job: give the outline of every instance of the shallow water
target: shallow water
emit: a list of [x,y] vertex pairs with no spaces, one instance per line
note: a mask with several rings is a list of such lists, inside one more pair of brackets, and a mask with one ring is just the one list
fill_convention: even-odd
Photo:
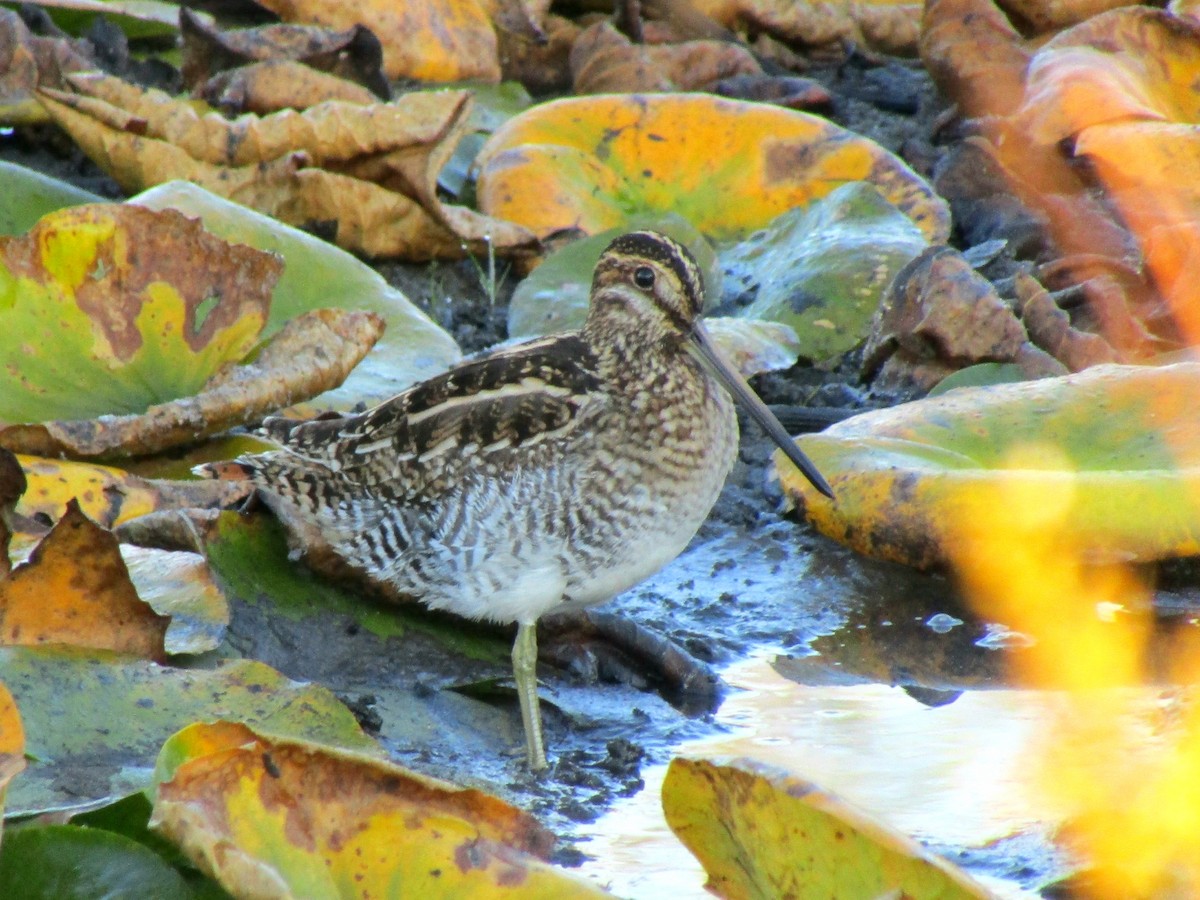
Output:
[[[892,827],[944,851],[976,847],[1021,831],[1037,835],[1057,817],[1024,788],[1019,768],[1022,753],[1047,710],[1048,696],[1038,692],[1008,690],[970,691],[946,706],[928,708],[898,689],[878,684],[815,686],[798,684],[779,675],[772,666],[773,653],[760,653],[731,667],[723,674],[733,690],[716,717],[724,733],[676,747],[677,755],[712,758],[744,756],[784,768],[855,804]],[[697,862],[671,833],[662,817],[659,795],[666,766],[644,769],[645,791],[618,804],[584,832],[591,840],[578,846],[593,858],[582,871],[624,898],[660,897],[668,890],[673,900],[712,897],[703,888],[704,876]],[[1017,883],[972,866],[967,870],[1000,897],[1038,897]],[[988,870],[1006,869],[1003,848],[986,851]],[[1007,860],[1015,871],[1030,863],[1024,858]]]

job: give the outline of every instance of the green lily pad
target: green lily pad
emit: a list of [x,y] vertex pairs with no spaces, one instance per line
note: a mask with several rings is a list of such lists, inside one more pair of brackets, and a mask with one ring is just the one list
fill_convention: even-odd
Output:
[[533,98],[520,82],[507,81],[497,84],[471,83],[472,103],[467,131],[444,166],[438,177],[438,186],[464,204],[474,198],[467,193],[472,187],[472,169],[476,157],[490,134],[508,120],[533,104]]
[[280,254],[287,265],[276,287],[264,337],[269,337],[286,321],[305,311],[331,307],[368,310],[383,315],[388,328],[373,350],[339,388],[325,393],[311,403],[327,408],[347,409],[360,402],[372,403],[389,397],[414,383],[445,370],[461,359],[461,352],[453,339],[373,270],[348,253],[310,235],[185,182],[175,181],[157,186],[134,197],[128,202],[154,209],[170,208],[201,219],[206,229],[228,240]]
[[738,314],[744,317],[785,323],[795,329],[804,357],[820,362],[836,358],[864,340],[882,296],[897,272],[927,247],[925,236],[915,224],[868,183],[850,183],[805,207],[790,210],[750,237],[721,251],[720,258],[726,272],[725,293],[735,296],[753,293],[756,298]]
[[1181,363],[1162,367],[1098,366],[1075,375],[1019,383],[953,390],[943,395],[853,417],[797,442],[832,484],[836,503],[815,494],[789,464],[775,463],[784,490],[821,532],[864,553],[925,568],[950,562],[970,542],[963,536],[983,518],[997,535],[1027,530],[1031,511],[1040,511],[1047,532],[1030,540],[1056,537],[1091,561],[1139,562],[1200,553],[1200,420],[1194,402],[1200,391],[1200,363]]
[[140,900],[151,897],[167,900],[188,900],[194,895],[179,872],[151,850],[134,840],[108,831],[65,825],[50,825],[9,830],[0,849],[0,896],[25,900]]
[[0,182],[6,186],[0,198],[0,235],[16,235],[23,234],[35,225],[44,215],[69,206],[104,202],[104,198],[70,184],[17,164],[0,161]]
[[705,867],[711,891],[722,897],[839,898],[843,900],[872,900],[884,897],[917,897],[929,900],[983,900],[990,895],[971,878],[941,858],[931,855],[912,840],[810,783],[749,760],[733,760],[726,763],[678,758],[671,761],[662,789],[664,811],[669,826]]
[[46,215],[25,237],[0,238],[0,310],[4,324],[0,344],[0,420],[15,423],[87,419],[106,414],[137,414],[156,404],[195,394],[216,371],[241,360],[254,346],[265,321],[279,267],[278,259],[248,247],[229,244],[182,215],[114,204],[75,206]]
[[326,688],[293,682],[264,664],[246,660],[229,662],[213,670],[185,670],[103,654],[58,649],[0,648],[0,680],[9,687],[22,712],[29,766],[9,787],[7,814],[24,815],[91,805],[149,787],[159,747],[173,733],[195,721],[221,718],[245,721],[271,733],[305,738],[348,749],[376,753],[379,747],[361,731],[352,714]]
[[942,395],[955,388],[983,386],[1014,383],[1029,380],[1029,376],[1024,371],[1020,365],[1013,363],[979,363],[956,371],[941,380],[926,396],[931,397]]

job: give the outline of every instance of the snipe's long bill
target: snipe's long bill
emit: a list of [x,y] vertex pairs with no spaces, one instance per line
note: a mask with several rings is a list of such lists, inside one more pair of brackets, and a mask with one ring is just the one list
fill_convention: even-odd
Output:
[[358,415],[303,422],[268,418],[263,429],[282,446],[278,451],[240,458],[234,467],[289,526],[303,550],[340,563],[390,594],[468,617],[517,624],[513,666],[531,768],[546,767],[536,680],[536,621],[543,615],[606,601],[659,570],[682,551],[710,511],[737,456],[736,398],[822,493],[832,497],[830,487],[737,372],[715,351],[699,320],[704,298],[700,272],[687,250],[661,233],[635,232],[616,238],[600,257],[594,273],[589,313],[582,330],[528,342],[461,365]]

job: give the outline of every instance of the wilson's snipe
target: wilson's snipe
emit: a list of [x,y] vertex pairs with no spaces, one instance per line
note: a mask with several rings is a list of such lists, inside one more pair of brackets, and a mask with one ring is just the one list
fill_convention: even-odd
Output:
[[682,551],[713,505],[735,458],[739,431],[730,395],[742,403],[818,489],[832,497],[829,486],[744,381],[716,352],[699,320],[703,299],[702,276],[688,251],[657,232],[635,232],[614,240],[596,264],[588,318],[581,331],[535,340],[459,366],[358,415],[305,422],[268,418],[263,428],[285,449],[236,461],[270,507],[321,540],[348,566],[395,593],[463,616],[518,624],[512,659],[532,769],[546,766],[536,688],[536,620],[546,613],[604,602],[652,574]]

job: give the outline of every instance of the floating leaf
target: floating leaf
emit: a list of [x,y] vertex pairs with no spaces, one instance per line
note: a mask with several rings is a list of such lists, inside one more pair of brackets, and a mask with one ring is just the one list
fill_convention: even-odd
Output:
[[662,789],[664,811],[669,826],[706,868],[709,889],[722,898],[858,898],[907,897],[984,900],[991,895],[957,868],[925,851],[915,841],[883,825],[841,799],[804,780],[745,759],[725,763],[677,758],[671,761]]
[[0,238],[0,304],[5,310],[5,328],[0,338],[0,420],[32,423],[54,418],[79,419],[106,413],[141,412],[153,404],[193,394],[218,369],[247,355],[265,321],[272,288],[282,266],[275,258],[247,246],[231,245],[205,231],[200,224],[174,212],[155,212],[138,207],[109,204],[73,207],[46,216],[23,238]]
[[[853,417],[798,442],[830,482],[837,499],[834,503],[813,493],[792,466],[775,458],[784,490],[820,531],[866,554],[924,567],[946,563],[955,551],[955,525],[981,491],[1000,484],[1016,486],[1032,497],[1053,491],[1066,495],[1062,527],[1092,560],[1147,561],[1200,553],[1200,423],[1192,403],[1200,386],[1200,364],[1182,363],[1163,367],[1098,366],[1079,374],[1017,384],[955,390],[939,397]],[[998,533],[1004,533],[1005,508],[993,509]]]
[[90,900],[101,897],[113,900],[133,900],[140,897],[189,898],[193,894],[182,876],[156,853],[130,838],[102,830],[65,825],[45,825],[14,830],[6,837],[0,856],[0,896],[33,900]]
[[70,184],[16,164],[0,161],[0,180],[5,186],[4,196],[0,198],[0,235],[6,236],[23,234],[35,225],[37,221],[47,214],[69,206],[104,202],[103,198]]
[[810,203],[848,182],[869,180],[933,241],[945,241],[949,230],[949,210],[905,164],[874,143],[806,113],[699,94],[644,94],[570,98],[542,104],[520,114],[498,129],[479,154],[478,198],[483,211],[523,225],[543,237],[561,229],[577,228],[589,234],[624,226],[634,214],[672,211],[686,218],[706,236],[720,240],[737,240],[789,209]]
[[605,896],[601,891],[543,863],[554,837],[523,812],[487,794],[423,777],[392,764],[299,741],[265,737],[240,724],[191,725],[168,741],[159,763],[157,796],[151,824],[179,844],[192,859],[231,890],[320,898],[387,898],[399,890],[426,898],[473,895],[534,897]]
[[369,403],[381,401],[416,382],[437,374],[462,359],[454,340],[372,269],[351,255],[308,234],[184,182],[170,182],[139,195],[130,202],[156,209],[172,208],[202,221],[206,229],[228,240],[279,254],[287,264],[275,291],[265,333],[272,334],[288,320],[304,312],[336,305],[376,312],[388,325],[374,350],[340,387],[319,397],[320,404],[346,409],[361,401]]
[[0,643],[8,645],[61,644],[126,653],[156,659],[164,654],[163,641],[168,622],[140,598],[130,579],[114,535],[91,522],[72,500],[64,516],[35,549],[29,560],[14,569],[0,584]]
[[371,313],[336,310],[316,310],[293,319],[267,344],[252,363],[224,368],[195,396],[152,406],[145,413],[120,416],[103,416],[96,420],[49,421],[35,425],[0,426],[0,444],[11,449],[38,455],[68,454],[80,457],[151,454],[260,419],[268,413],[312,397],[338,385],[376,341],[383,327],[381,318]]
[[249,722],[274,734],[295,736],[362,752],[376,752],[377,744],[363,734],[353,716],[327,689],[289,680],[264,664],[245,660],[227,662],[212,670],[182,670],[145,662],[50,648],[0,648],[0,677],[23,708],[30,767],[9,791],[9,814],[17,815],[95,805],[95,801],[121,797],[149,786],[155,758],[167,737],[196,720],[223,718]]
[[783,323],[796,330],[802,356],[821,362],[833,360],[862,341],[885,291],[898,271],[927,247],[925,237],[917,227],[868,184],[853,183],[842,186],[808,206],[785,213],[760,232],[720,252],[726,275],[726,292],[752,293],[755,299],[738,313],[742,317]]

